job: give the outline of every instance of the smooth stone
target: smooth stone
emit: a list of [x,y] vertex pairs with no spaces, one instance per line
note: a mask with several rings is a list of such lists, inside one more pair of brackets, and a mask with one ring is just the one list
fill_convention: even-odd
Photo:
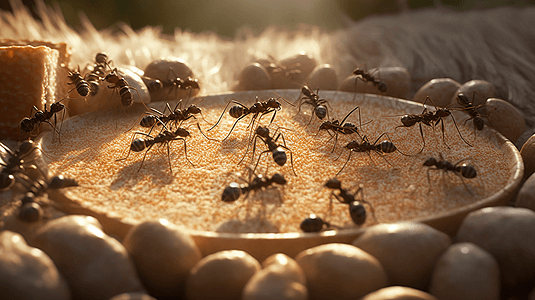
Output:
[[74,299],[108,299],[115,295],[127,292],[140,292],[144,290],[139,280],[136,276],[136,270],[125,248],[120,242],[104,233],[99,223],[95,218],[88,216],[69,215],[49,222],[39,230],[33,241],[34,245],[49,255],[65,278],[71,290]]
[[295,280],[290,279],[286,273],[286,269],[283,265],[277,264],[273,264],[255,273],[249,280],[243,289],[242,300],[268,300],[272,299],[289,300],[304,300],[308,299],[308,291],[305,285]]
[[531,209],[529,210],[535,211],[535,175],[532,174],[523,184],[520,189],[517,195],[515,204],[517,207]]
[[451,243],[450,237],[444,233],[437,230],[427,225],[418,223],[401,222],[403,223],[381,224],[370,227],[359,237],[353,243],[353,245],[365,251],[379,260],[388,275],[390,284],[395,285],[407,286],[419,289],[424,289],[427,285],[430,279],[431,272],[435,263],[440,256],[448,247]]
[[239,250],[226,250],[214,253],[203,258],[192,269],[186,283],[186,296],[188,300],[215,299],[223,299],[236,300],[241,299],[242,292],[244,287],[248,281],[255,273],[261,269],[260,263],[254,258],[246,252]]
[[1,298],[6,299],[35,300],[33,299],[48,300],[66,300],[71,299],[70,291],[66,282],[50,258],[41,250],[27,245],[25,240],[20,234],[5,230],[0,233],[0,274]]
[[298,263],[292,258],[282,253],[276,253],[266,258],[262,263],[262,268],[267,268],[273,266],[278,266],[284,269],[284,276],[286,276],[288,281],[293,281],[298,282],[306,286],[306,278],[304,273],[302,269]]
[[239,81],[237,89],[240,90],[259,90],[272,89],[272,84],[271,77],[263,66],[258,63],[252,63],[243,69],[239,78]]
[[332,243],[314,247],[303,251],[294,258],[304,271],[307,281],[310,300],[321,299],[357,299],[371,292],[388,285],[388,280],[387,275],[382,265],[376,258],[360,249],[351,245],[336,243]]
[[337,90],[338,84],[338,80],[336,72],[332,66],[328,64],[324,64],[316,67],[309,76],[307,81],[310,88],[315,91],[318,90]]
[[525,121],[521,113],[518,109],[508,102],[497,98],[489,98],[486,102],[486,115],[489,125],[493,127],[511,141],[515,143],[524,131],[525,127]]
[[350,92],[367,93],[371,94],[384,95],[399,98],[406,99],[410,89],[411,77],[407,69],[400,67],[382,67],[369,70],[368,73],[384,82],[388,88],[385,92],[381,92],[373,82],[365,82],[358,76],[352,74],[343,80],[338,89],[338,90]]
[[525,142],[520,151],[524,164],[524,178],[527,178],[531,176],[535,171],[535,135],[533,135]]
[[477,210],[467,215],[461,224],[456,237],[457,242],[469,242],[475,244],[491,254],[498,262],[500,268],[502,287],[509,289],[532,287],[535,282],[535,232],[535,212],[525,208],[503,207],[490,207]]
[[144,293],[125,293],[114,296],[108,300],[156,300],[156,298]]
[[146,221],[131,228],[125,237],[123,243],[135,264],[138,276],[151,295],[157,297],[178,297],[182,295],[185,283],[190,271],[194,266],[202,257],[200,251],[190,236],[168,221],[164,219],[152,221]]
[[496,90],[493,84],[487,81],[483,80],[471,80],[461,85],[453,95],[450,101],[451,107],[459,107],[459,104],[457,102],[457,95],[460,93],[464,93],[471,101],[475,105],[484,105],[488,98],[496,97]]
[[[194,74],[190,67],[181,59],[177,58],[169,58],[165,59],[161,59],[153,61],[144,68],[144,76],[163,81],[164,80],[168,80],[174,78],[179,78],[184,79],[188,77],[195,78]],[[199,93],[200,89],[191,89],[185,90],[179,89],[175,90],[165,89],[151,92],[151,98],[153,102],[162,101],[171,101],[181,99],[189,99],[190,97],[194,97]]]
[[472,243],[458,243],[450,246],[442,255],[437,262],[433,271],[429,291],[433,295],[442,300],[500,300],[500,272],[497,261],[491,254]]
[[428,96],[432,102],[428,102],[428,104],[433,104],[439,107],[446,107],[450,104],[452,97],[454,97],[456,91],[461,87],[460,83],[450,78],[436,78],[429,81],[422,86],[415,94],[412,100],[416,102],[424,103]]
[[400,286],[391,286],[389,287],[383,288],[371,293],[360,299],[361,300],[439,300],[432,295],[422,291],[408,287]]
[[316,60],[311,56],[303,52],[295,55],[281,60],[279,62],[275,61],[272,62],[281,69],[272,71],[268,70],[272,80],[272,87],[275,89],[296,89],[306,84],[306,79],[311,73],[317,65]]

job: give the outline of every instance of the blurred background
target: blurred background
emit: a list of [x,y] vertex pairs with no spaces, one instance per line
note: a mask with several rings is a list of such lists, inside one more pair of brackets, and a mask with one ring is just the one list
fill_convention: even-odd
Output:
[[[455,10],[480,9],[508,5],[516,6],[535,5],[535,0],[361,0],[265,0],[261,1],[241,0],[211,0],[207,1],[193,0],[172,1],[168,0],[121,0],[117,1],[101,0],[52,1],[45,0],[46,5],[61,9],[67,23],[76,30],[80,30],[80,14],[85,14],[97,29],[113,28],[120,21],[126,23],[136,30],[145,26],[160,27],[165,34],[173,34],[176,28],[197,33],[205,31],[213,31],[221,36],[233,38],[239,28],[248,27],[256,33],[262,32],[268,25],[275,24],[291,28],[300,23],[312,24],[328,29],[342,28],[349,19],[358,20],[370,15],[394,13],[406,10],[433,7],[443,7]],[[11,10],[10,1],[0,0],[0,9]],[[35,8],[36,0],[23,0],[24,5],[31,9]]]

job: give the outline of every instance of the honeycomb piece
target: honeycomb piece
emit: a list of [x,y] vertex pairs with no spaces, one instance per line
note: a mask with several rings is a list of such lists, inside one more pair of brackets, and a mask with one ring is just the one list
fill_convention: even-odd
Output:
[[46,102],[47,106],[55,101],[57,71],[59,51],[45,46],[10,46],[8,47],[0,47],[0,114],[2,117],[0,120],[0,139],[16,139],[27,138],[21,134],[20,125],[21,120],[25,117],[30,117],[34,105],[38,109],[43,110]]

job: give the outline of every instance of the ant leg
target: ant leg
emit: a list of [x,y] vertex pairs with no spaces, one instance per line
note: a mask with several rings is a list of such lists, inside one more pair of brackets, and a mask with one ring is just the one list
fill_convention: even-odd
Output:
[[471,144],[466,141],[460,132],[459,128],[458,127],[454,117],[452,116],[454,115],[450,115],[454,123],[455,127],[459,134],[459,135],[464,142],[471,147],[474,147]]
[[257,163],[256,163],[254,168],[253,171],[253,173],[256,169],[258,165],[262,155],[265,153],[271,152],[270,150],[266,150],[266,151],[261,152],[258,158]]
[[[152,139],[153,137],[150,135],[143,132],[135,132],[132,136],[132,138],[130,144],[131,145],[134,140],[135,136],[139,134],[142,135],[146,136]],[[126,157],[117,159],[114,161],[119,161],[127,159],[129,155],[131,152],[131,148],[130,146],[128,153]],[[152,148],[152,145],[151,146]]]
[[[259,138],[264,142],[265,142],[260,136],[256,135],[255,135],[253,139],[254,139],[253,144],[253,148],[252,152],[251,163],[254,159],[254,157],[256,146],[256,142],[258,137]],[[251,143],[246,143],[248,144],[245,152],[242,158],[238,163],[238,165],[241,164],[241,163],[244,159],[245,158],[248,151]]]
[[334,143],[333,148],[331,152],[332,153],[334,153],[335,149],[337,144],[338,132],[335,132],[334,135]]
[[338,176],[342,171],[345,167],[349,161],[351,157],[351,155],[353,151],[351,149],[348,157],[348,158],[342,167],[337,173],[336,176]]
[[247,114],[245,114],[243,115],[238,118],[237,119],[234,123],[229,132],[222,141],[226,140],[230,135],[237,124],[240,120],[244,118]]
[[148,152],[154,145],[155,144],[151,144],[147,149],[144,154],[142,161],[139,168],[138,169],[136,173],[140,173],[139,172],[141,169],[144,163],[146,156]]
[[360,121],[360,111],[359,106],[357,106],[351,110],[344,118],[340,123],[340,126],[342,126],[347,118],[356,110],[359,109],[359,123]]
[[420,131],[423,144],[423,145],[419,152],[415,153],[417,154],[421,153],[424,150],[425,146],[425,141],[423,133],[423,129],[421,123],[419,125],[419,129]]
[[176,138],[172,140],[182,140],[182,141],[184,145],[184,151],[186,160],[194,167],[196,166],[189,160],[189,159],[187,155],[187,151],[186,140],[183,138]]
[[198,124],[196,124],[198,128],[201,133],[207,140],[220,142],[220,140],[207,137],[205,133],[202,131],[200,126],[198,122],[196,123]]

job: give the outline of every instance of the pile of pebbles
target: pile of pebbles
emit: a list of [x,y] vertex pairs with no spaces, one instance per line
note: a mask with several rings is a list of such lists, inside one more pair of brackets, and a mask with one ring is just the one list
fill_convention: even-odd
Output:
[[226,250],[203,256],[189,235],[165,220],[149,221],[133,226],[122,242],[104,233],[98,221],[91,216],[73,215],[65,216],[49,221],[26,239],[20,234],[7,230],[0,232],[0,279],[3,297],[7,299],[108,299],[112,300],[155,299],[409,299],[535,299],[535,211],[518,207],[490,207],[471,212],[464,220],[453,238],[425,224],[406,222],[373,226],[350,244],[331,243],[314,247],[303,251],[293,258],[281,253],[274,254],[261,262],[242,250]]

